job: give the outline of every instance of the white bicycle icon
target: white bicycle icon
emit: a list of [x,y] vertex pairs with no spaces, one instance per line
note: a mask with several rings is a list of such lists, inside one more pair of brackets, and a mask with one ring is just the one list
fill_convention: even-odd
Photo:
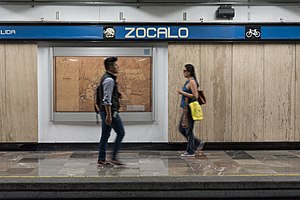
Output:
[[246,37],[251,38],[252,36],[256,36],[254,37],[259,38],[260,36],[260,32],[256,29],[251,30],[253,29],[249,29],[246,33]]

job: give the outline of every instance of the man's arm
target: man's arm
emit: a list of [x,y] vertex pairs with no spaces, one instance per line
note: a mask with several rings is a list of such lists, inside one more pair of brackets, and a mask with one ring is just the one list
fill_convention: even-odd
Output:
[[103,105],[105,106],[106,114],[106,118],[105,123],[108,125],[110,125],[112,121],[111,105],[113,104],[111,102],[114,85],[114,82],[112,78],[106,78],[103,82]]

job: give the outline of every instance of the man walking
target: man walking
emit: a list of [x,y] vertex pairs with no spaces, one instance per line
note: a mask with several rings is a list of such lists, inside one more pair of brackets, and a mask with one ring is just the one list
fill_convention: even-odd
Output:
[[97,106],[99,106],[102,123],[102,132],[100,140],[99,147],[98,164],[108,164],[106,157],[106,154],[108,139],[110,136],[111,129],[114,129],[117,135],[114,146],[111,159],[111,163],[118,165],[123,165],[117,158],[117,154],[120,148],[122,140],[125,134],[123,123],[118,113],[120,105],[119,99],[121,98],[121,94],[120,94],[118,89],[118,85],[116,81],[116,75],[118,72],[118,68],[117,57],[110,57],[104,60],[104,64],[106,72],[101,79],[100,84],[99,96],[101,100],[101,104]]

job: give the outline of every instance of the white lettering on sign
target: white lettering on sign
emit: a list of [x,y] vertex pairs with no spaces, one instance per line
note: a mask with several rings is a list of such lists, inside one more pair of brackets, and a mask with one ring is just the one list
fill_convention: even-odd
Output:
[[187,38],[189,34],[188,29],[186,28],[179,28],[178,33],[180,38]]
[[[147,29],[147,32],[148,38],[155,38],[156,36],[156,29],[152,27],[151,27]],[[152,33],[152,35],[150,34]],[[151,30],[151,33],[150,32]]]
[[16,34],[16,30],[0,30],[0,35],[9,35]]
[[158,27],[160,28],[150,27],[146,28],[142,27],[137,27],[139,28],[133,27],[125,27],[125,30],[128,31],[125,36],[125,38],[131,39],[140,38],[167,38],[165,39],[174,38],[188,38],[189,34],[189,32],[188,28],[184,27],[179,28],[178,30],[174,29],[174,31],[169,27]]
[[139,38],[145,38],[146,36],[146,30],[143,28],[137,28],[136,31],[136,37]]
[[129,31],[125,36],[125,38],[135,38],[135,36],[131,34],[135,31],[135,28],[125,28],[125,30],[129,30]]

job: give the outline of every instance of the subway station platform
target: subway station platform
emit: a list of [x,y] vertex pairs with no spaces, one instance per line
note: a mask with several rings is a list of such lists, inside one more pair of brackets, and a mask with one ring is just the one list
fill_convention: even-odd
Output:
[[113,165],[97,165],[97,151],[0,151],[0,199],[60,199],[64,198],[77,199],[94,199],[123,198],[130,199],[149,198],[172,199],[178,198],[191,199],[213,199],[217,198],[224,199],[246,199],[250,198],[257,199],[300,199],[300,150],[251,150],[247,151],[237,150],[224,151],[216,150],[207,150],[197,153],[194,158],[181,158],[181,151],[175,150],[171,151],[137,150],[121,150],[119,159],[126,164],[121,166]]

